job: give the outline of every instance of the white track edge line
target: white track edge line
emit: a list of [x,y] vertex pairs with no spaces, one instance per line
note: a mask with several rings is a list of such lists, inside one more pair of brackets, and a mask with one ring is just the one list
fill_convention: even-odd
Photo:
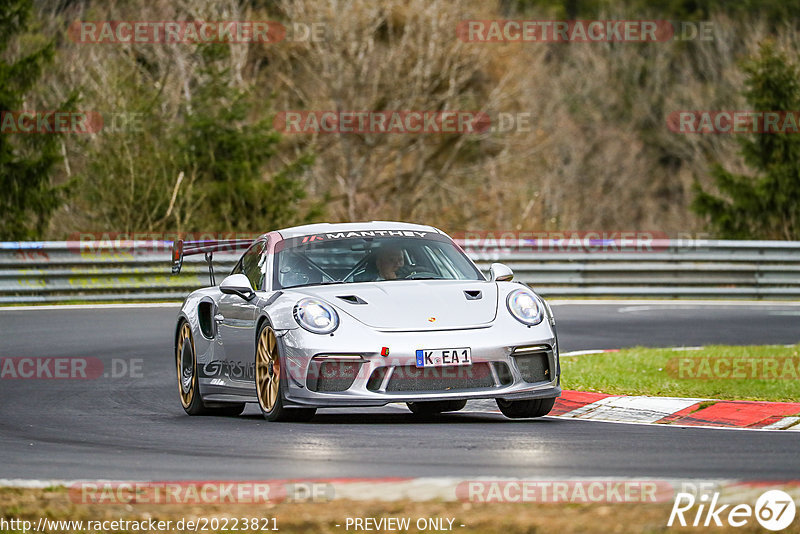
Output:
[[173,302],[157,302],[149,303],[145,302],[139,303],[115,303],[93,304],[65,304],[43,305],[4,306],[0,306],[0,312],[5,311],[24,311],[47,310],[67,310],[74,309],[78,310],[95,309],[118,309],[141,308],[165,308],[169,307],[180,308],[182,301],[175,301]]

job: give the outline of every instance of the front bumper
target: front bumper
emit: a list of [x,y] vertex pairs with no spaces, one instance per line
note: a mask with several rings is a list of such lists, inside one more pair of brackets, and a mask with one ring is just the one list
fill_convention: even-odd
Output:
[[[359,324],[339,329],[332,335],[324,336],[311,333],[299,328],[279,332],[285,376],[285,405],[292,406],[336,407],[353,406],[379,406],[394,402],[500,398],[508,400],[520,400],[560,396],[560,369],[556,335],[547,321],[530,328],[508,317],[506,321],[498,320],[486,327],[461,330],[402,332],[377,331]],[[417,369],[415,365],[417,349],[457,348],[470,347],[473,364],[468,366]],[[388,356],[381,355],[382,349],[388,349]]]

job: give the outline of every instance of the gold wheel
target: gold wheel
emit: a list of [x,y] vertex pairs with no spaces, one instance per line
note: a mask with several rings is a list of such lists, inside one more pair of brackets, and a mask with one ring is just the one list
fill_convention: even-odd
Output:
[[176,354],[176,361],[179,393],[181,402],[184,408],[189,408],[192,403],[196,390],[195,355],[194,346],[191,331],[189,324],[184,322],[180,330]]
[[280,381],[280,361],[275,333],[271,327],[265,326],[261,331],[258,341],[256,359],[256,384],[258,400],[263,411],[271,413],[278,400]]

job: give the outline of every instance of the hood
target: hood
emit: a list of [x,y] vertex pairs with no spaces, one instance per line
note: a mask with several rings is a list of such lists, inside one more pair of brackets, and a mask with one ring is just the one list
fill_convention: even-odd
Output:
[[370,327],[382,330],[437,330],[462,328],[486,325],[494,321],[497,309],[497,285],[491,282],[477,281],[411,280],[367,282],[326,286],[314,286],[297,290],[303,294],[324,299],[341,311]]

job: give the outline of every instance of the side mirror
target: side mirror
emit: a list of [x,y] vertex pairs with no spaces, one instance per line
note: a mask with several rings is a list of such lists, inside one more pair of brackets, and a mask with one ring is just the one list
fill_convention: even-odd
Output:
[[255,292],[251,286],[248,278],[243,274],[239,273],[228,276],[220,283],[220,291],[224,294],[232,294],[237,295],[247,301],[252,300],[255,296]]
[[511,281],[513,278],[513,271],[507,266],[501,263],[492,263],[490,269],[490,277],[491,281],[499,282],[502,281]]

